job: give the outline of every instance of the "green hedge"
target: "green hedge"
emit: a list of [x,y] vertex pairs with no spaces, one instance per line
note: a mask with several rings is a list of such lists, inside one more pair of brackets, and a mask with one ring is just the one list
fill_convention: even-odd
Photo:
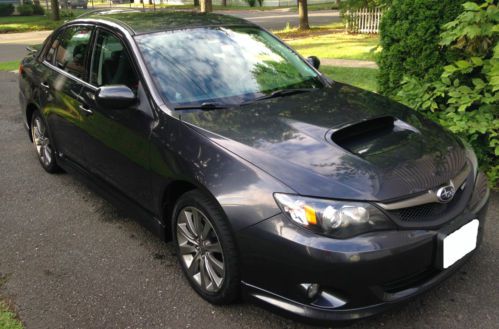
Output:
[[399,90],[403,75],[409,75],[428,81],[432,81],[439,77],[443,70],[444,65],[453,58],[452,49],[441,51],[441,47],[438,43],[442,25],[456,18],[462,10],[461,5],[465,0],[393,0],[384,14],[380,27],[380,44],[382,51],[377,59],[380,70],[379,81],[379,92],[388,95],[394,95]]
[[8,16],[12,15],[15,9],[13,5],[11,4],[0,4],[0,16]]
[[17,7],[17,11],[18,11],[20,16],[31,16],[34,14],[34,10],[33,5],[29,4],[22,4],[24,5],[20,5]]
[[434,51],[438,53],[454,52],[454,60],[448,62],[444,61],[440,75],[430,78],[409,72],[405,73],[402,87],[397,94],[398,100],[416,109],[462,137],[473,146],[479,160],[481,167],[487,174],[492,186],[497,187],[499,182],[499,164],[497,160],[499,155],[499,10],[493,0],[486,0],[479,3],[469,2],[463,4],[463,12],[454,20],[442,26],[443,31],[437,39],[440,48]]

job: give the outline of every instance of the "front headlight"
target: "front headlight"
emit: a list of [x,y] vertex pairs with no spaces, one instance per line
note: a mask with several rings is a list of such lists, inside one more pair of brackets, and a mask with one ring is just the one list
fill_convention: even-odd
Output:
[[335,201],[331,200],[310,198],[287,194],[275,193],[274,196],[277,203],[283,212],[294,222],[302,226],[317,232],[329,235],[336,238],[346,238],[370,231],[393,229],[394,225],[380,210],[368,203],[357,202]]

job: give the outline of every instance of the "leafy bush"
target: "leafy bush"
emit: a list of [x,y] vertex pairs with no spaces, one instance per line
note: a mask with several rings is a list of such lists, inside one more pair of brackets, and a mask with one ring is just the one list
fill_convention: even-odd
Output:
[[60,17],[66,19],[70,19],[75,17],[75,16],[74,12],[70,9],[61,9],[60,12]]
[[257,0],[260,7],[262,7],[264,0]]
[[256,0],[245,0],[248,4],[250,7],[255,7],[256,3]]
[[11,4],[0,4],[0,16],[8,16],[12,15],[15,9],[13,5]]
[[479,4],[468,2],[463,5],[465,11],[454,20],[445,24],[439,42],[444,51],[453,50],[457,56],[456,60],[444,66],[442,75],[432,81],[428,81],[416,76],[406,76],[403,81],[402,89],[397,94],[398,99],[408,105],[422,112],[432,119],[461,136],[473,146],[483,169],[487,172],[489,180],[494,187],[499,183],[499,165],[496,160],[499,154],[499,11],[493,0],[487,0]]
[[346,11],[354,11],[358,10],[362,8],[371,8],[383,6],[391,4],[391,0],[348,0],[340,2],[340,10],[343,15]]
[[17,7],[17,11],[18,11],[20,16],[32,16],[34,13],[33,5],[29,4],[22,4],[24,5],[20,5]]
[[453,50],[441,51],[438,41],[442,25],[456,18],[462,10],[461,5],[465,0],[393,0],[383,16],[380,26],[380,45],[382,49],[378,59],[380,69],[379,82],[379,91],[386,95],[394,95],[400,87],[403,75],[407,75],[419,78],[425,81],[432,81],[439,77],[443,70],[443,66],[453,58]]
[[34,15],[43,15],[45,14],[45,10],[44,9],[40,4],[34,4],[33,7],[33,11]]

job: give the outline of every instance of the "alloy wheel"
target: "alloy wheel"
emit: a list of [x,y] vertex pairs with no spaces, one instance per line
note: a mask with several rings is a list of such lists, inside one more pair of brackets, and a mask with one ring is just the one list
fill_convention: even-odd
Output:
[[176,231],[180,257],[188,275],[202,290],[208,293],[217,293],[222,287],[225,277],[224,254],[217,233],[207,217],[198,209],[194,207],[185,207],[178,214]]
[[37,151],[39,157],[41,161],[46,167],[50,166],[53,158],[53,154],[49,138],[45,124],[42,121],[40,117],[36,116],[34,119],[32,130],[32,138]]

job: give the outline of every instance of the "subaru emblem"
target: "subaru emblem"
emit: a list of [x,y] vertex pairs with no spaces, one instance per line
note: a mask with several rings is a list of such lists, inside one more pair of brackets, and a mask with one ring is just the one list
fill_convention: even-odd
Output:
[[445,203],[449,202],[453,199],[455,192],[455,190],[453,186],[451,185],[447,185],[449,186],[446,186],[439,188],[436,194],[439,201],[443,203]]

